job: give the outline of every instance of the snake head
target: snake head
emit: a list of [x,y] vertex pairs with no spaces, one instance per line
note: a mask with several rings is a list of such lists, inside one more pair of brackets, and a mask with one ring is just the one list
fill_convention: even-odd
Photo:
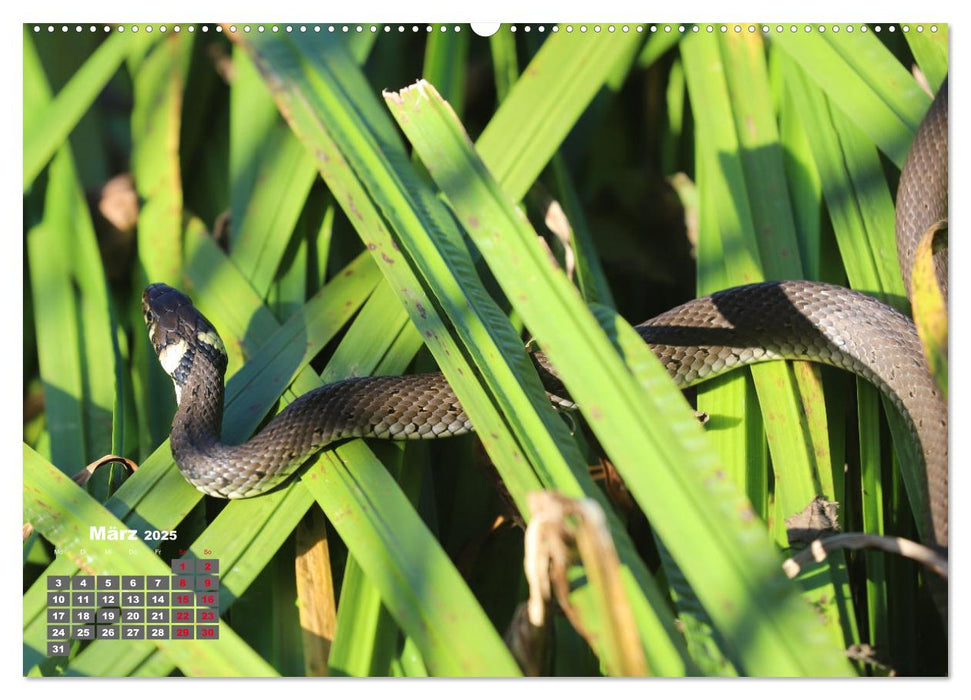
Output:
[[188,380],[197,362],[205,362],[214,367],[221,377],[227,366],[227,355],[223,344],[214,327],[194,306],[190,298],[168,285],[157,283],[147,286],[142,297],[142,309],[150,340],[163,369],[174,382],[177,400],[180,400],[182,388]]

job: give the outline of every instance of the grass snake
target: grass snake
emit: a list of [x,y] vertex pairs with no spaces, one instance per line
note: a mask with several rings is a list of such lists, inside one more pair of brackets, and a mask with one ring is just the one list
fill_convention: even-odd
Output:
[[[812,360],[845,369],[874,383],[901,413],[919,450],[926,474],[930,522],[923,523],[938,547],[947,547],[948,489],[947,405],[930,374],[914,324],[909,318],[873,297],[835,285],[810,281],[785,281],[754,284],[728,289],[683,304],[635,327],[681,388],[756,362],[786,359]],[[152,284],[143,293],[143,310],[152,343],[162,366],[174,382],[178,405],[170,434],[172,455],[186,479],[208,495],[240,499],[268,491],[287,479],[309,456],[333,441],[357,437],[416,439],[443,437],[469,432],[474,428],[442,374],[349,378],[301,395],[247,442],[234,446],[220,442],[227,357],[216,330],[184,294],[164,284]],[[920,127],[909,150],[898,189],[896,234],[902,270],[909,295],[913,252],[923,232],[936,221],[947,218],[947,85],[945,81]],[[555,372],[540,352],[532,354],[549,390],[557,383]],[[939,282],[946,294],[947,263],[945,250],[936,259]]]

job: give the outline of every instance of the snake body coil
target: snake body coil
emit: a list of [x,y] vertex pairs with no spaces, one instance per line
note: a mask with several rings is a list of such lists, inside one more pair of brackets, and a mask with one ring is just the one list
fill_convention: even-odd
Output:
[[[734,288],[688,302],[636,327],[678,384],[685,387],[756,362],[785,359],[809,360],[840,367],[872,382],[891,400],[906,422],[924,460],[931,521],[924,526],[939,546],[947,547],[947,407],[928,370],[914,324],[899,312],[867,295],[833,285],[807,281],[766,282]],[[442,374],[354,378],[337,382],[300,396],[244,445],[227,445],[220,442],[226,356],[216,331],[183,294],[159,283],[144,290],[143,308],[151,339],[162,365],[174,381],[179,405],[171,432],[171,451],[186,479],[205,493],[226,498],[247,498],[272,489],[294,472],[310,455],[333,441],[356,437],[419,439],[460,435],[473,427]],[[925,119],[903,173],[899,197],[921,196],[926,170],[940,169],[941,138],[946,169],[947,100],[946,86]],[[930,194],[939,209],[922,212],[904,233],[911,236],[913,227],[947,216],[946,171],[942,180],[935,170],[937,191]],[[556,383],[555,372],[538,352],[533,355],[546,380]],[[912,257],[901,258],[903,267],[912,266]]]

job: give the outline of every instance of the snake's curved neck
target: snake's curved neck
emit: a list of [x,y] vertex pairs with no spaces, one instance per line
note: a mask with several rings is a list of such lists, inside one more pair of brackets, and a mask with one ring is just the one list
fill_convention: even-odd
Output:
[[182,386],[176,389],[179,406],[174,416],[170,440],[171,451],[177,463],[186,471],[182,461],[191,462],[193,455],[211,453],[214,448],[220,447],[225,392],[223,372],[200,356],[195,361],[191,372]]

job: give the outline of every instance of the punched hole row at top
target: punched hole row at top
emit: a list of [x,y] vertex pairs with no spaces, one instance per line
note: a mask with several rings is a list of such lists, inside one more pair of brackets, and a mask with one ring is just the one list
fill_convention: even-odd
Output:
[[[566,24],[562,25],[505,25],[509,32],[557,33],[563,31],[570,33],[628,33],[632,31],[640,33],[716,33],[783,33],[868,32],[897,31],[897,25],[876,26],[860,25],[783,25],[727,24],[635,25]],[[320,25],[289,25],[236,24],[227,26],[229,32],[314,33],[404,33],[459,32],[468,30],[460,25],[366,25],[356,24]],[[178,33],[183,31],[207,33],[211,31],[221,33],[225,31],[222,25],[141,25],[33,25],[33,33],[104,32],[143,32]],[[904,25],[899,28],[904,32],[938,32],[938,25]]]

